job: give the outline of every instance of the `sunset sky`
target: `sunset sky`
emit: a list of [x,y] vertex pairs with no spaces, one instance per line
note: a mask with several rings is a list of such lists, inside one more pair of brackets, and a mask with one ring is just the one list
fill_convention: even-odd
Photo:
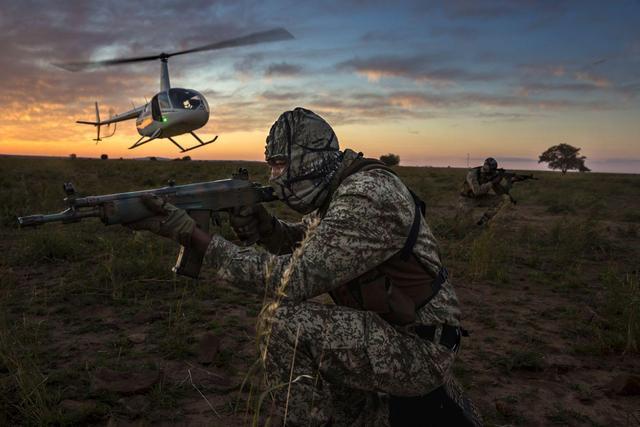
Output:
[[[169,60],[172,86],[196,89],[204,94],[213,110],[208,124],[198,132],[204,138],[221,135],[216,143],[189,153],[194,159],[263,159],[265,135],[279,114],[300,105],[319,113],[334,127],[343,148],[350,147],[373,157],[390,152],[399,154],[403,165],[466,166],[468,154],[474,164],[491,155],[508,168],[537,168],[536,157],[550,145],[565,143],[580,147],[593,171],[640,172],[640,1],[543,1],[528,0],[378,1],[347,0],[322,2],[206,0],[176,1],[0,1],[0,154],[99,156],[106,152],[110,157],[179,156],[178,150],[167,140],[156,140],[136,150],[126,149],[139,138],[133,121],[119,123],[115,137],[94,144],[95,128],[74,123],[78,120],[94,120],[94,101],[99,101],[103,118],[112,107],[118,113],[143,104],[159,90],[159,61],[73,73],[56,67],[51,63],[108,59],[112,57],[146,55],[189,48],[276,27],[284,27],[295,36],[294,40],[175,57]],[[190,135],[176,138],[189,146]]]

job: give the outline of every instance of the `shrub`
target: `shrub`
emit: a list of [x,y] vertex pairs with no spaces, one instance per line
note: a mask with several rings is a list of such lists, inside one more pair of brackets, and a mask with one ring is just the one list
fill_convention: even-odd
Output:
[[106,154],[101,154],[100,159],[103,160],[108,160],[108,155]]
[[399,165],[400,161],[400,159],[399,155],[398,155],[390,153],[385,155],[380,156],[380,161],[384,163],[385,165],[390,166],[395,166]]

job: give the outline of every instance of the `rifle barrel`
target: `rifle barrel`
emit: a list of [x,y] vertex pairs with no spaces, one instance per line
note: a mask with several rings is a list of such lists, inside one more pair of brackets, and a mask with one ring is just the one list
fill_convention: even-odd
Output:
[[33,227],[52,222],[70,223],[79,221],[83,218],[92,217],[101,217],[101,210],[98,206],[88,210],[77,210],[73,208],[69,208],[63,211],[58,213],[42,215],[42,214],[31,215],[22,217],[18,217],[18,223],[20,227]]

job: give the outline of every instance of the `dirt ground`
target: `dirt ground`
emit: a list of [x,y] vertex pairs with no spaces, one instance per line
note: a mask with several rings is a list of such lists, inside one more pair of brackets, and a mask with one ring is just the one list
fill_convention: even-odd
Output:
[[[261,298],[205,279],[198,282],[174,277],[170,270],[178,248],[158,238],[93,221],[21,231],[15,225],[15,215],[62,211],[61,183],[71,179],[88,195],[160,186],[170,178],[182,183],[225,178],[240,164],[228,162],[164,162],[5,158],[0,158],[0,294],[0,425],[203,425],[232,427],[265,424],[257,408],[262,396],[254,326],[262,304]],[[488,227],[476,227],[472,222],[456,220],[457,191],[465,171],[456,169],[398,168],[399,174],[428,204],[427,220],[440,240],[443,256],[462,304],[465,327],[472,333],[463,343],[454,372],[483,413],[487,425],[640,426],[640,175],[535,173],[541,180],[519,184],[513,193],[519,204],[505,208]],[[253,178],[264,181],[265,172],[262,165],[247,163]],[[275,203],[269,206],[284,218],[294,219],[296,215]],[[235,238],[225,222],[217,231],[229,238]]]

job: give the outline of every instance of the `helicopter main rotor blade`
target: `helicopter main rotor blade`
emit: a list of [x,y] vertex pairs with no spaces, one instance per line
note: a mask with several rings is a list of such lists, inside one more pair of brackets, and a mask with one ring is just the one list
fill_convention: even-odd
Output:
[[80,62],[58,63],[52,64],[58,67],[72,72],[85,70],[86,69],[99,68],[99,67],[123,64],[149,61],[159,59],[163,57],[163,54],[150,56],[125,58],[97,61]]
[[293,35],[283,28],[278,28],[270,30],[254,33],[244,36],[210,44],[190,49],[167,54],[167,57],[197,52],[222,49],[232,47],[236,47],[255,44],[278,41],[293,39]]
[[98,61],[59,63],[52,64],[58,67],[70,71],[78,71],[106,66],[116,65],[164,59],[174,56],[197,52],[222,49],[232,47],[236,47],[255,44],[293,39],[293,35],[283,28],[276,28],[271,30],[254,33],[244,36],[202,46],[186,50],[169,53],[138,57],[120,58]]

